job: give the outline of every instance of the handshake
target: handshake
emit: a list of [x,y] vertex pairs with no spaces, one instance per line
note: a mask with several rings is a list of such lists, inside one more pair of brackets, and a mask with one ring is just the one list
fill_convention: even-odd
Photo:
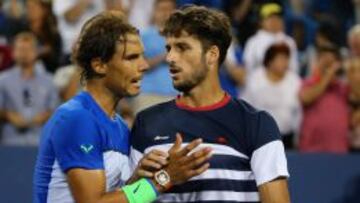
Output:
[[211,157],[212,148],[208,147],[203,148],[190,154],[192,151],[202,143],[202,139],[196,139],[182,148],[182,138],[179,132],[176,136],[176,140],[167,153],[156,149],[149,152],[140,160],[137,167],[132,176],[128,181],[128,183],[132,183],[143,177],[150,179],[154,184],[159,193],[165,192],[172,186],[181,184],[193,177],[201,174],[207,170],[210,166],[208,161]]

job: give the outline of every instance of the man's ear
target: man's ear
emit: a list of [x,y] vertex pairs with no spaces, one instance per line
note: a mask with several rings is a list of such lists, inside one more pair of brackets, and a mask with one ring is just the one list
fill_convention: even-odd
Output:
[[104,75],[107,73],[108,69],[108,68],[107,64],[103,63],[100,58],[95,58],[91,60],[91,66],[95,72],[99,74]]
[[218,64],[218,63],[220,55],[220,51],[218,47],[214,45],[210,47],[207,51],[206,56],[208,65],[213,66],[215,65],[216,67]]

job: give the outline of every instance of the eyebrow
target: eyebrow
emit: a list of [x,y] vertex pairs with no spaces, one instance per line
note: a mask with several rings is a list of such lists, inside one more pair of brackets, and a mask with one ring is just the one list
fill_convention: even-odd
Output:
[[140,52],[138,53],[132,53],[127,55],[125,52],[125,56],[124,54],[123,58],[128,59],[133,59],[138,57],[145,54],[143,53],[145,52]]
[[173,46],[183,46],[188,48],[192,47],[191,46],[189,43],[180,41],[181,42],[176,42],[171,44],[173,45],[168,44],[167,43],[165,47],[168,49]]
[[130,39],[123,40],[125,39],[121,39],[116,41],[120,43],[126,43],[124,42],[129,43],[139,43],[139,41],[137,40],[128,40]]
[[178,46],[181,45],[179,46],[191,47],[191,45],[189,43],[185,42],[178,42],[174,44]]

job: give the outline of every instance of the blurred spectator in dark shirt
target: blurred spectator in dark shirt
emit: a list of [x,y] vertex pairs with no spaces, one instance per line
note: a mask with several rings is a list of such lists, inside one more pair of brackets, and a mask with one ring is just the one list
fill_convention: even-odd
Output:
[[62,46],[61,39],[60,35],[58,31],[56,18],[52,12],[52,5],[48,1],[38,0],[27,0],[27,14],[29,25],[30,30],[35,34],[38,39],[39,54],[38,58],[42,60],[47,71],[54,73],[57,68],[58,68],[61,55],[61,50]]

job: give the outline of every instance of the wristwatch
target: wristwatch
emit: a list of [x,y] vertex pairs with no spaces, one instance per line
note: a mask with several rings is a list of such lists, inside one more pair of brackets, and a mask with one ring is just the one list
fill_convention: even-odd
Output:
[[154,176],[156,183],[163,187],[166,191],[167,190],[171,187],[171,183],[169,174],[167,173],[168,172],[162,169],[154,174]]

